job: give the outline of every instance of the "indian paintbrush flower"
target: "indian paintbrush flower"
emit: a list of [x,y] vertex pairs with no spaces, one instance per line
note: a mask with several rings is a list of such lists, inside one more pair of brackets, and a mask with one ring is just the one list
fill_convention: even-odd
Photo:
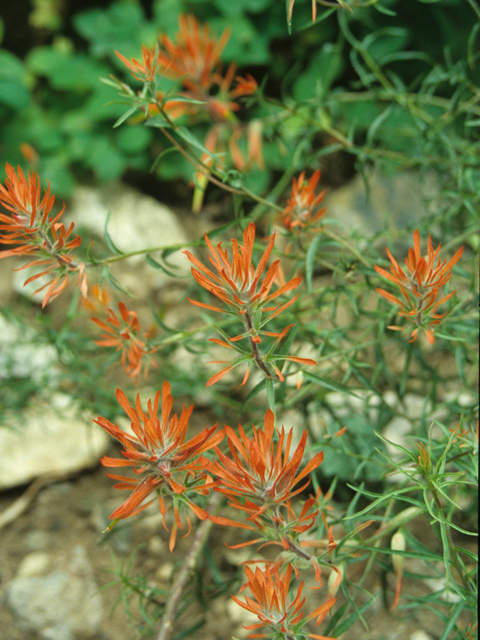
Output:
[[140,321],[135,311],[129,311],[123,302],[118,302],[119,317],[113,310],[108,307],[106,322],[94,316],[90,319],[105,331],[101,340],[95,341],[99,346],[116,347],[116,351],[121,351],[121,362],[126,373],[136,381],[143,367],[146,376],[150,362],[148,355],[153,351],[148,349],[147,344],[148,335],[142,332]]
[[305,172],[301,173],[297,180],[293,177],[292,184],[292,191],[282,215],[282,221],[287,230],[295,235],[299,235],[303,229],[319,219],[325,214],[326,208],[318,208],[325,194],[325,190],[318,194],[314,194],[320,178],[320,170],[316,170],[308,181],[305,180]]
[[248,498],[256,504],[245,511],[249,510],[251,516],[257,516],[266,510],[273,507],[277,508],[302,491],[309,483],[309,479],[301,487],[296,486],[309,475],[308,474],[319,466],[323,459],[323,452],[317,453],[300,472],[299,470],[305,450],[308,433],[305,429],[293,454],[290,459],[293,434],[293,427],[286,436],[284,428],[279,431],[275,428],[275,419],[272,411],[268,410],[265,416],[263,429],[253,426],[253,435],[250,439],[239,424],[238,435],[229,426],[225,427],[230,455],[226,456],[216,447],[217,460],[208,464],[209,471],[218,478],[219,484],[216,490],[228,496],[240,496]]
[[[257,634],[252,634],[247,637],[282,637],[288,640],[294,640],[307,621],[316,618],[315,624],[320,624],[334,604],[336,599],[330,599],[304,618],[302,610],[306,599],[302,598],[303,582],[299,585],[293,598],[288,598],[290,587],[292,567],[288,565],[282,576],[276,565],[271,566],[267,564],[263,570],[259,566],[253,572],[248,566],[244,567],[248,582],[241,589],[250,588],[252,597],[245,596],[245,601],[235,596],[231,596],[238,605],[256,615],[261,622],[243,626],[248,630],[254,630],[265,626],[269,628],[269,633]],[[302,636],[306,636],[320,640],[329,640],[324,636],[302,632]]]
[[[380,267],[374,266],[377,273],[398,285],[402,295],[402,299],[382,289],[376,288],[378,293],[392,303],[396,304],[401,308],[399,314],[417,326],[411,333],[411,343],[416,339],[419,329],[423,329],[430,344],[434,343],[433,327],[439,323],[446,313],[440,314],[435,313],[439,306],[450,299],[455,294],[454,290],[437,301],[438,294],[441,287],[448,282],[452,274],[452,268],[459,260],[463,252],[462,246],[449,261],[439,259],[435,262],[440,251],[441,245],[434,250],[432,246],[431,234],[428,235],[427,257],[421,255],[420,235],[417,229],[413,234],[414,244],[409,250],[405,262],[408,274],[402,269],[387,248],[386,251],[391,263],[391,273]],[[389,326],[388,329],[401,330],[398,326]]]
[[74,222],[67,228],[59,220],[64,212],[65,206],[53,217],[49,217],[55,201],[55,195],[50,193],[50,185],[44,189],[43,198],[39,176],[35,173],[24,174],[19,166],[16,173],[14,168],[7,163],[6,168],[7,177],[4,185],[0,185],[0,204],[8,213],[0,213],[0,243],[19,246],[0,252],[0,258],[15,256],[35,257],[35,259],[19,268],[21,270],[33,267],[41,267],[41,271],[31,276],[25,281],[25,285],[47,275],[52,277],[47,283],[39,287],[35,293],[47,288],[43,301],[42,307],[55,298],[66,288],[71,273],[76,272],[83,297],[87,296],[87,283],[84,263],[75,263],[69,253],[80,246],[81,240],[80,236],[71,237],[74,227]]
[[[236,239],[231,239],[232,257],[230,258],[220,242],[215,248],[205,233],[205,241],[210,252],[209,259],[217,274],[205,266],[189,251],[184,252],[193,265],[192,274],[199,284],[228,306],[224,309],[188,298],[191,304],[217,312],[235,315],[243,322],[244,332],[232,338],[228,338],[228,342],[212,339],[213,342],[232,349],[232,344],[245,338],[250,340],[254,354],[242,357],[210,379],[208,384],[212,384],[240,362],[253,361],[271,378],[272,372],[258,351],[258,346],[262,341],[262,336],[276,337],[277,341],[282,339],[293,325],[289,326],[281,332],[270,332],[263,329],[264,325],[290,306],[296,301],[298,295],[284,303],[275,301],[278,297],[298,287],[302,279],[296,276],[273,292],[271,290],[279,275],[280,260],[275,260],[267,270],[267,263],[273,249],[275,233],[271,238],[256,268],[252,261],[256,227],[252,221],[245,230],[243,236],[244,244],[240,246]],[[314,360],[283,355],[271,358],[273,371],[283,380],[282,374],[274,363],[275,359],[289,360],[303,364],[316,364]],[[269,314],[266,318],[261,317],[265,312]]]
[[[202,454],[220,443],[224,436],[223,431],[216,432],[217,425],[205,429],[191,440],[185,440],[189,419],[194,406],[184,407],[179,418],[176,413],[170,417],[173,404],[170,383],[164,382],[161,392],[157,392],[153,401],[148,399],[147,412],[143,412],[138,394],[134,408],[129,402],[124,392],[117,388],[117,400],[131,421],[132,436],[102,416],[94,421],[125,446],[122,452],[125,459],[117,459],[104,456],[101,461],[105,467],[132,467],[136,478],[107,474],[111,478],[121,481],[114,488],[133,491],[126,501],[111,514],[113,521],[109,529],[120,519],[125,519],[138,513],[154,502],[155,498],[144,502],[153,493],[157,494],[161,513],[164,517],[169,508],[173,503],[174,519],[169,542],[170,550],[174,548],[178,528],[183,529],[180,511],[189,509],[203,521],[209,514],[189,498],[188,493],[207,494],[216,484],[205,471]],[[187,513],[187,522],[190,531],[190,520]]]

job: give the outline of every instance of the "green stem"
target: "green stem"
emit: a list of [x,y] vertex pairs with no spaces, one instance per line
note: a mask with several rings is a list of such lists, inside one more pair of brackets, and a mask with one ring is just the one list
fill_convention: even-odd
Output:
[[152,253],[158,251],[166,251],[164,250],[174,251],[182,249],[186,247],[193,247],[202,245],[204,240],[199,240],[195,241],[192,241],[188,243],[182,243],[171,245],[165,245],[154,247],[150,247],[120,254],[122,255],[108,257],[102,260],[98,260],[95,264],[110,264],[133,256]]
[[333,232],[329,229],[323,227],[322,233],[328,237],[334,240],[340,244],[359,260],[362,264],[368,268],[371,268],[371,264],[351,245],[345,240]]
[[445,518],[439,497],[433,484],[434,483],[429,482],[429,489],[432,495],[438,510],[441,515],[442,519],[446,524],[445,528],[450,555],[459,576],[465,589],[471,592],[472,587],[465,576],[462,568],[460,562],[456,548],[452,538],[450,528]]
[[[259,352],[257,344],[251,338],[251,344],[255,361],[258,367],[263,370],[267,378],[271,378],[272,376],[267,366],[263,361]],[[249,331],[253,330],[253,325],[251,317],[249,311],[246,311],[245,316],[245,320]]]
[[467,0],[470,5],[476,14],[479,19],[480,19],[480,9],[476,3],[475,4],[474,0]]

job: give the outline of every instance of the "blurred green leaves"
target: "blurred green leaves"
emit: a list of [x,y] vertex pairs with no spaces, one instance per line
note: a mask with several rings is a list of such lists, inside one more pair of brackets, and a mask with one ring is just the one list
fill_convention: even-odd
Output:
[[0,49],[0,104],[18,110],[23,109],[28,106],[30,100],[30,96],[22,63],[15,55],[4,49]]

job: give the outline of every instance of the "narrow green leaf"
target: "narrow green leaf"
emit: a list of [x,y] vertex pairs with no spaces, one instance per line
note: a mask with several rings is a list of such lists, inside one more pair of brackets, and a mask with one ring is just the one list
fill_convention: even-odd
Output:
[[323,387],[336,391],[350,395],[357,398],[361,398],[345,386],[322,377],[316,374],[314,374],[304,369],[303,373],[303,377]]
[[372,605],[376,598],[374,595],[371,599],[366,602],[353,613],[345,620],[339,626],[332,630],[336,637],[340,636],[342,634],[347,630],[359,619],[363,620],[362,613],[366,610]]
[[112,275],[108,266],[105,266],[103,271],[102,278],[102,285],[103,280],[107,280],[107,282],[117,290],[125,294],[131,295],[129,291]]
[[454,627],[457,619],[463,609],[465,605],[465,602],[462,598],[456,605],[451,613],[449,617],[445,628],[442,634],[438,640],[447,640],[450,633]]
[[114,122],[113,128],[116,128],[120,126],[126,120],[138,110],[138,106],[134,105],[129,109],[121,116],[119,117],[115,123]]
[[116,247],[107,230],[108,224],[111,214],[111,212],[109,211],[106,218],[105,222],[104,231],[104,236],[107,246],[112,253],[119,255],[123,255],[123,252]]
[[262,380],[256,384],[250,391],[245,398],[241,406],[241,411],[243,412],[245,408],[248,404],[250,400],[256,396],[261,391],[265,388],[265,382],[266,381]]
[[305,262],[305,278],[308,292],[311,292],[312,286],[312,281],[315,265],[315,258],[320,244],[322,240],[321,234],[317,234],[310,244],[308,248],[306,257]]
[[98,264],[99,262],[94,256],[92,251],[95,243],[95,241],[92,241],[89,245],[87,249],[87,254],[89,261],[93,264]]
[[214,160],[218,160],[218,158],[210,151],[186,128],[182,126],[178,126],[175,131],[178,135],[191,145],[202,152],[202,153],[207,155]]
[[267,398],[269,406],[269,407],[275,415],[275,392],[274,383],[272,379],[273,378],[266,378],[265,385],[267,394]]

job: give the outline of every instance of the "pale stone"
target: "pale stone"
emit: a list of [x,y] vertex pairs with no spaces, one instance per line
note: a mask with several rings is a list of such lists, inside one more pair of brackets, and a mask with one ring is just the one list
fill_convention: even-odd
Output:
[[8,320],[0,314],[0,379],[9,377],[20,378],[30,377],[36,380],[46,381],[58,375],[57,365],[57,353],[55,347],[49,344],[42,344],[41,339],[33,329],[18,322]]
[[454,591],[449,582],[444,576],[440,578],[432,578],[423,581],[433,592],[440,592],[440,598],[446,602],[451,603],[462,601],[462,597],[455,591]]
[[411,172],[400,172],[390,176],[384,175],[377,171],[367,171],[368,192],[363,178],[360,172],[346,185],[336,190],[327,190],[323,203],[327,210],[327,217],[339,221],[344,230],[357,232],[365,246],[370,236],[386,227],[394,229],[402,229],[416,223],[419,217],[428,213],[425,202],[439,192],[433,174],[425,179],[418,174]]
[[172,577],[174,567],[173,563],[166,562],[162,562],[156,571],[155,576],[160,580],[164,582],[168,582]]
[[[76,187],[66,218],[73,221],[79,228],[84,227],[103,239],[108,214],[110,213],[107,230],[110,237],[116,247],[123,252],[131,252],[153,247],[162,247],[187,244],[188,239],[177,217],[168,207],[154,199],[122,184],[116,184],[112,186],[103,186],[98,188]],[[145,253],[128,258],[126,265],[146,265],[147,278],[151,287],[159,287],[171,279],[162,271],[156,270],[145,264]],[[180,275],[187,275],[190,271],[188,259],[179,250],[168,256],[167,260],[172,266],[169,270]],[[123,278],[128,276],[128,269],[122,276],[122,283],[138,293],[139,280],[135,278],[129,283]]]
[[98,587],[93,576],[93,571],[84,548],[76,545],[72,550],[69,561],[45,575],[17,575],[7,586],[6,591],[8,603],[19,623],[19,627],[28,631],[37,633],[46,640],[72,640],[78,637],[97,637],[103,614],[102,598],[98,591]]
[[[259,621],[258,617],[253,613],[245,609],[239,605],[231,598],[226,605],[227,614],[234,623],[240,623],[243,625],[253,624]],[[242,634],[245,638],[249,632],[240,627],[239,630],[235,629],[236,635]],[[248,590],[246,595],[250,596],[250,592]],[[238,599],[242,600],[241,594]]]
[[40,551],[30,553],[24,557],[17,571],[17,577],[28,577],[45,574],[52,564],[52,559],[50,554]]
[[422,630],[418,630],[414,632],[409,636],[409,640],[432,640],[431,636],[424,631]]
[[106,452],[111,442],[109,437],[105,431],[91,422],[89,418],[79,416],[73,400],[64,394],[54,393],[49,402],[39,400],[33,403],[25,410],[20,418],[12,417],[5,420],[4,428],[0,429],[0,490],[28,483],[36,477],[44,475],[62,475],[79,471],[97,464],[102,454]]
[[12,287],[15,292],[20,295],[41,306],[49,286],[47,286],[39,292],[38,289],[47,285],[52,279],[51,274],[47,274],[24,285],[27,279],[41,272],[44,266],[34,266],[26,269],[18,270],[21,266],[28,264],[31,260],[27,261],[21,261],[17,263],[12,279]]

